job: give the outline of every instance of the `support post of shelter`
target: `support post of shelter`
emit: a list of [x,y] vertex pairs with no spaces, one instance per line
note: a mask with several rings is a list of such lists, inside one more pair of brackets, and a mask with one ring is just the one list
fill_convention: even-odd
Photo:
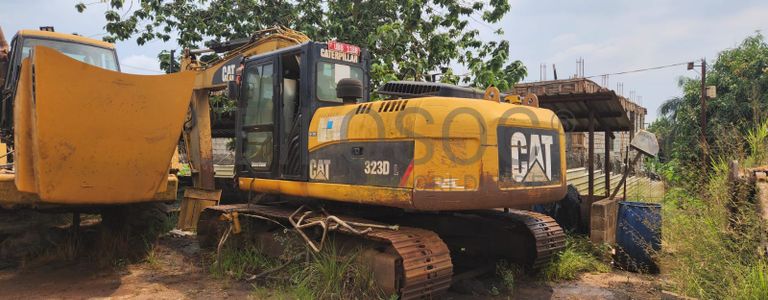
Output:
[[604,130],[604,156],[605,190],[605,196],[608,197],[611,189],[611,159],[610,152],[612,143],[612,139],[613,133],[608,130]]
[[588,229],[590,225],[590,216],[591,208],[594,196],[594,139],[595,115],[593,110],[589,110],[588,127],[588,154],[587,161],[588,183],[588,196],[581,204],[581,208],[582,224]]
[[588,141],[588,156],[587,160],[588,168],[588,194],[590,201],[594,195],[594,159],[595,153],[594,149],[595,119],[594,113],[591,109],[589,113],[588,134],[589,134]]
[[[636,121],[636,117],[635,112],[630,112],[630,128],[629,133],[630,137],[629,142],[631,143],[634,139],[635,133],[637,130],[636,125],[635,127]],[[626,162],[628,163],[630,162],[629,153],[630,153],[629,148],[627,149]],[[629,167],[632,172],[634,172],[634,165],[630,165]]]

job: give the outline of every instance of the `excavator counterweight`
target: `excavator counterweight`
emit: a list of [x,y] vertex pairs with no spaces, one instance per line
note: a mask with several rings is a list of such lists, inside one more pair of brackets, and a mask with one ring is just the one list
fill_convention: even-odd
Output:
[[155,194],[166,190],[169,164],[178,140],[188,104],[194,75],[191,71],[161,76],[130,75],[92,66],[75,60],[47,47],[36,46],[30,58],[23,63],[19,91],[16,95],[15,115],[17,119],[15,139],[16,153],[16,184],[21,192],[36,194],[41,202],[52,204],[89,205],[121,204],[150,201]]

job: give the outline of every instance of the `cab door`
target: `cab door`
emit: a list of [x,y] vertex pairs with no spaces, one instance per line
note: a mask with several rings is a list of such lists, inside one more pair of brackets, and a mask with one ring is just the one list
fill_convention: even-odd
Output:
[[242,172],[258,178],[275,178],[277,169],[279,156],[280,135],[278,123],[278,109],[277,101],[278,89],[276,71],[277,67],[274,58],[266,58],[253,61],[247,63],[244,69],[238,106],[239,111],[237,124],[236,153],[236,166],[238,173]]

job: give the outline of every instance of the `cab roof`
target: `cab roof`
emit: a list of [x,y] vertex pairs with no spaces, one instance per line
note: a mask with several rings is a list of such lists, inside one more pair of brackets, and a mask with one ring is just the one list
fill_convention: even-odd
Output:
[[111,43],[76,35],[48,31],[34,30],[19,30],[16,35],[23,37],[35,37],[53,39],[69,41],[78,43],[85,44],[111,49],[115,49],[115,45]]

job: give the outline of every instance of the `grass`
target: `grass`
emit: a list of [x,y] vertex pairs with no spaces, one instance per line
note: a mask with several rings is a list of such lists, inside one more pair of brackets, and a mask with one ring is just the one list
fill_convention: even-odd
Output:
[[253,294],[257,298],[292,299],[384,299],[389,298],[378,289],[370,271],[360,262],[359,249],[349,249],[339,250],[331,240],[320,253],[315,253],[303,248],[288,247],[290,255],[284,254],[277,258],[273,258],[266,255],[253,246],[237,246],[233,243],[224,246],[219,256],[219,261],[212,260],[210,271],[214,277],[241,280],[248,279],[252,275],[272,270],[268,275],[254,281],[253,286],[254,290]]
[[764,122],[748,132],[745,137],[751,154],[745,161],[745,165],[748,167],[756,166],[764,162],[768,156],[768,149],[767,145],[768,139],[768,122]]
[[739,299],[768,299],[768,262],[761,260],[758,263],[751,267],[746,275],[739,283],[737,289],[734,289],[738,292],[733,294]]
[[298,288],[301,293],[313,296],[309,299],[348,299],[359,298],[363,299],[380,298],[384,295],[377,288],[372,274],[358,259],[359,250],[345,251],[342,255],[332,243],[325,247],[321,253],[313,253],[312,258],[307,262],[292,276],[291,280]]
[[263,254],[260,250],[253,246],[242,248],[231,246],[223,248],[218,261],[214,261],[210,267],[210,271],[213,276],[217,278],[232,278],[238,280],[244,279],[251,275],[264,271],[277,266],[280,264],[279,260],[270,258]]
[[156,249],[155,245],[151,244],[150,244],[146,246],[149,249],[146,256],[145,261],[149,267],[151,269],[156,270],[160,269],[161,259],[157,249]]
[[728,183],[728,165],[725,159],[713,160],[711,171],[698,187],[691,186],[674,188],[669,191],[662,202],[662,269],[666,271],[672,283],[672,288],[685,295],[702,299],[768,299],[768,282],[765,274],[768,269],[765,261],[758,253],[761,231],[761,222],[753,204],[752,194],[747,185]]
[[521,269],[517,265],[511,264],[504,260],[502,260],[497,263],[496,268],[496,274],[500,280],[506,290],[511,294],[513,294],[517,276],[521,274]]
[[160,234],[165,234],[174,229],[175,229],[176,225],[177,225],[179,216],[178,212],[174,212],[169,214],[167,218],[163,219],[163,221],[159,228]]
[[600,247],[596,247],[588,240],[585,237],[568,235],[566,242],[566,247],[542,272],[542,276],[548,280],[554,281],[563,280],[572,280],[577,279],[579,274],[586,272],[609,272],[611,267],[600,259],[606,251]]

